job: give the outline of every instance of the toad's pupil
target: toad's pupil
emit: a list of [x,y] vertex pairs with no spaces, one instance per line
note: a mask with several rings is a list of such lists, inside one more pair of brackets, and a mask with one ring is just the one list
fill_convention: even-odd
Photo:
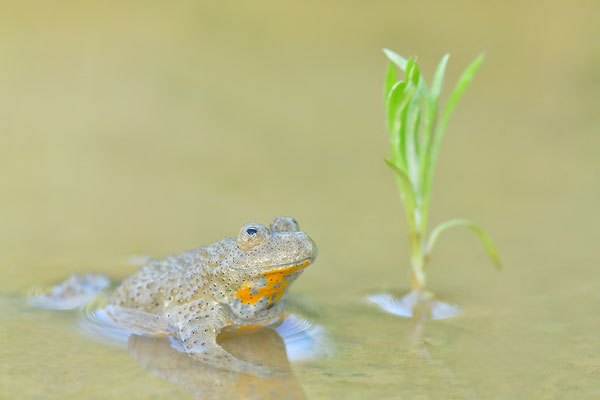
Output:
[[246,230],[246,233],[250,235],[253,235],[257,233],[257,230],[253,228],[250,228]]

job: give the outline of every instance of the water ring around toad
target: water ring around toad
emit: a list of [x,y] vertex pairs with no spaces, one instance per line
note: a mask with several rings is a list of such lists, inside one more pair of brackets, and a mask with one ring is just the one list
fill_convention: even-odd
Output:
[[[156,331],[133,326],[124,326],[114,321],[108,314],[106,310],[106,294],[101,294],[110,284],[109,280],[101,276],[90,275],[93,281],[73,297],[57,299],[52,296],[52,290],[39,283],[29,291],[29,301],[31,305],[42,308],[58,310],[65,310],[78,308],[82,311],[78,321],[79,328],[93,339],[115,346],[126,348],[130,335],[153,335],[168,334],[168,332]],[[332,353],[332,346],[323,327],[299,316],[294,314],[285,314],[282,319],[265,326],[276,331],[283,341],[285,345],[287,356],[290,362],[306,361],[317,358],[329,357]],[[180,342],[170,335],[171,347],[179,351],[184,351]],[[77,275],[68,279],[83,279],[87,275]]]

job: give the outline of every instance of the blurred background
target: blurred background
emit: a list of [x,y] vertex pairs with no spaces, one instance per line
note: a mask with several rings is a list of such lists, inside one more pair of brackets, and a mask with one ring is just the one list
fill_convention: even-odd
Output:
[[[132,253],[160,257],[237,234],[242,224],[253,220],[266,224],[276,215],[292,215],[321,248],[320,259],[293,287],[292,292],[310,297],[323,310],[318,322],[330,332],[338,350],[333,358],[292,365],[307,398],[433,398],[443,392],[447,398],[597,398],[600,394],[599,336],[600,284],[595,243],[598,237],[600,93],[600,3],[591,1],[424,2],[372,1],[135,2],[0,1],[0,309],[2,341],[0,394],[6,398],[48,398],[125,396],[129,398],[188,397],[189,392],[144,370],[125,352],[93,342],[76,331],[75,316],[31,309],[23,299],[33,285],[54,283],[76,272],[97,271],[118,279],[136,270],[126,261]],[[407,233],[394,178],[381,159],[389,154],[383,109],[384,47],[416,59],[428,81],[443,53],[451,53],[444,93],[448,94],[463,68],[484,50],[485,62],[454,112],[443,143],[434,184],[431,225],[457,216],[479,222],[495,239],[504,262],[504,271],[495,272],[475,236],[459,230],[441,238],[429,267],[429,287],[441,298],[460,305],[464,313],[454,320],[429,322],[424,329],[427,356],[417,356],[407,334],[411,322],[379,311],[364,301],[365,295],[382,289],[403,292],[409,290]]]

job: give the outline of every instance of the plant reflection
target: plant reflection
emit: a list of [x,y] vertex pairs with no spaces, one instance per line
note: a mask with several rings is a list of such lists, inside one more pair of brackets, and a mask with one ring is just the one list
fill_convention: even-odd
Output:
[[[452,306],[436,301],[424,300],[413,303],[410,312],[410,322],[408,332],[408,337],[412,350],[408,354],[406,361],[407,365],[407,380],[414,383],[414,390],[420,391],[420,386],[425,381],[430,382],[435,380],[437,391],[445,393],[445,398],[477,399],[477,397],[468,381],[458,378],[453,370],[448,347],[443,345],[444,341],[433,339],[426,334],[426,325],[431,324],[443,324],[448,325],[447,321],[437,323],[434,319],[444,319],[447,311],[451,317]],[[446,329],[438,325],[438,332]]]

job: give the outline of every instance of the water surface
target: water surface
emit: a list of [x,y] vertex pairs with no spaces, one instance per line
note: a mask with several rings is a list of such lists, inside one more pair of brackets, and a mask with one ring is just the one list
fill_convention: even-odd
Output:
[[[165,341],[139,337],[123,348],[96,339],[79,325],[80,312],[35,309],[25,300],[30,288],[54,283],[78,272],[98,272],[119,280],[136,269],[127,262],[132,253],[160,257],[234,235],[246,221],[268,222],[276,215],[292,215],[321,248],[319,259],[295,282],[291,293],[309,299],[321,311],[310,320],[329,334],[337,350],[329,357],[291,361],[272,332],[244,340],[266,345],[291,372],[287,393],[297,398],[476,399],[600,398],[600,275],[595,240],[599,237],[598,128],[600,37],[596,3],[527,2],[492,4],[470,1],[404,5],[396,2],[299,2],[287,4],[267,0],[249,3],[182,3],[177,4],[60,2],[51,4],[3,1],[0,20],[0,178],[0,398],[48,399],[89,398],[192,398],[205,384],[186,374],[187,366]],[[381,158],[389,153],[380,98],[385,62],[379,48],[388,46],[405,55],[416,55],[428,78],[443,52],[450,51],[449,82],[483,49],[487,60],[450,121],[436,175],[431,223],[454,217],[469,217],[483,225],[497,242],[505,268],[496,272],[474,236],[462,230],[441,238],[429,266],[429,285],[440,300],[461,307],[459,317],[422,322],[384,313],[364,298],[381,291],[405,294],[409,289],[406,229],[393,179]],[[183,374],[177,383],[167,371]]]

